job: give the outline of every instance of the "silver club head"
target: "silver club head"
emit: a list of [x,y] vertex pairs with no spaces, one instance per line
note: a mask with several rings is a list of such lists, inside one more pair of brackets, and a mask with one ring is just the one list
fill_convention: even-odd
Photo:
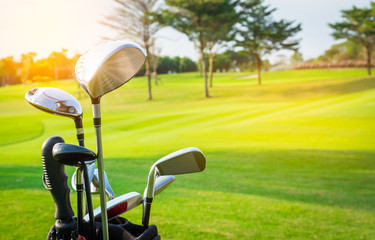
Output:
[[[91,193],[99,193],[99,176],[98,169],[95,169],[91,183],[90,188],[91,186]],[[115,199],[113,190],[111,187],[109,183],[109,180],[105,171],[104,172],[105,190],[107,196],[109,200]]]
[[156,176],[184,174],[189,173],[200,172],[204,170],[206,165],[206,159],[202,152],[198,148],[192,147],[182,149],[167,155],[154,163],[150,170],[146,190],[146,195],[149,199],[153,197],[153,192],[154,184]]
[[[94,176],[95,166],[95,162],[87,166],[88,172],[89,180],[90,184]],[[77,189],[76,184],[77,180],[76,178],[77,170],[73,173],[71,180],[71,182],[72,188],[76,191]]]
[[206,165],[206,159],[202,152],[197,148],[191,147],[176,151],[160,159],[153,164],[151,168],[148,176],[148,180],[143,199],[143,208],[142,223],[143,227],[148,227],[149,222],[150,212],[152,201],[154,194],[155,179],[159,176],[167,175],[184,174],[189,173],[200,172],[204,170]]
[[70,117],[74,119],[82,117],[82,108],[80,104],[76,98],[70,94],[62,90],[56,88],[46,87],[36,88],[32,89],[26,93],[25,97],[28,102],[35,107],[43,111],[53,114],[61,116],[65,116]]
[[168,175],[164,176],[160,176],[156,178],[154,188],[154,195],[157,195],[169,186],[175,179],[176,178],[172,175]]
[[143,48],[134,43],[126,41],[109,41],[93,48],[80,57],[77,62],[75,70],[77,79],[85,91],[89,94],[92,99],[97,99],[109,92],[121,86],[131,79],[139,70],[143,65],[147,55]]
[[[109,220],[134,208],[142,203],[142,197],[139,193],[135,192],[132,192],[125,194],[118,197],[107,202],[107,210],[108,218]],[[101,214],[101,208],[99,207],[94,210],[94,219],[96,219],[100,218]],[[83,218],[88,222],[89,218],[88,214]]]

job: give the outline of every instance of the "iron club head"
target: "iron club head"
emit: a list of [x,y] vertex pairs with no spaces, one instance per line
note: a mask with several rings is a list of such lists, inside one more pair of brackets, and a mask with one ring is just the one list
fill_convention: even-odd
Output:
[[[107,208],[108,218],[110,219],[122,214],[134,208],[143,202],[142,196],[140,199],[140,196],[134,192],[135,193],[129,193],[113,199],[107,202]],[[175,179],[175,177],[171,175],[161,176],[156,179],[155,184],[154,191],[154,195],[157,195],[167,188]],[[99,218],[101,214],[100,208],[96,208],[94,215],[94,218]],[[88,220],[90,216],[86,215],[84,219]]]
[[198,148],[192,147],[179,150],[165,156],[153,164],[150,170],[148,180],[147,186],[145,192],[146,197],[151,198],[153,197],[153,190],[156,176],[185,174],[189,173],[200,172],[204,170],[206,165],[206,159],[202,152]]
[[[98,192],[99,186],[99,176],[98,169],[95,169],[91,184],[91,192],[94,193]],[[106,172],[104,171],[105,188],[106,194],[109,200],[111,200],[115,198],[114,195],[114,193],[109,183],[109,181]]]
[[[107,212],[108,218],[109,220],[119,215],[128,211],[141,204],[142,200],[142,196],[139,193],[135,192],[129,192],[131,193],[124,194],[107,202]],[[101,208],[99,207],[94,210],[94,219],[100,219],[101,215]],[[87,215],[83,218],[87,221],[90,217]]]
[[189,173],[200,172],[204,170],[206,165],[206,159],[202,152],[197,148],[191,147],[176,151],[160,159],[153,164],[151,168],[149,173],[147,185],[145,190],[143,202],[143,210],[142,223],[144,227],[148,227],[150,214],[154,193],[155,179],[159,176],[167,175],[184,174]]

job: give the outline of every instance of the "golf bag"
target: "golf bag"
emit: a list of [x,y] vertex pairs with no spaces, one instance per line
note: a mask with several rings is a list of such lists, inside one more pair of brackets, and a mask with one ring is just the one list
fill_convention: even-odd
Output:
[[[157,227],[155,225],[151,225],[145,230],[143,226],[134,224],[124,218],[120,217],[117,217],[109,221],[109,240],[159,240],[161,239],[158,233]],[[90,226],[88,222],[84,222],[83,227],[83,236],[87,240],[92,240],[89,238],[90,234]],[[53,225],[48,233],[47,240],[60,240],[56,236],[56,232],[55,225]],[[96,240],[102,240],[102,226],[101,222],[96,222]]]
[[[89,222],[83,222],[82,228],[81,239],[78,234],[77,220],[74,216],[70,201],[70,190],[67,183],[67,177],[65,170],[65,166],[54,159],[52,155],[52,148],[57,143],[63,143],[64,141],[61,137],[55,136],[47,139],[44,143],[42,147],[43,179],[44,186],[50,191],[55,203],[55,219],[57,219],[56,223],[51,227],[46,240],[74,240],[82,239],[91,240],[92,232],[93,232]],[[152,225],[147,228],[132,223],[125,218],[117,217],[109,222],[109,240],[160,240],[156,226]],[[95,224],[95,239],[99,240],[103,239],[102,224],[99,220]]]

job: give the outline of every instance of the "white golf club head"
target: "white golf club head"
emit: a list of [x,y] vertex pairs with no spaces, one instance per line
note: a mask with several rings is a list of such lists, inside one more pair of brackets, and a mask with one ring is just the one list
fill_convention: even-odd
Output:
[[79,58],[76,65],[76,77],[85,91],[89,94],[92,99],[97,99],[109,92],[121,86],[131,79],[139,70],[143,65],[147,56],[144,50],[138,45],[134,43],[126,41],[108,41],[91,49]]
[[[139,193],[135,192],[132,192],[125,194],[118,197],[107,202],[107,210],[108,218],[109,220],[134,208],[142,203],[142,197]],[[94,210],[94,217],[95,219],[100,218],[101,214],[101,208],[99,207]],[[89,216],[85,215],[84,219],[87,221],[89,220]]]

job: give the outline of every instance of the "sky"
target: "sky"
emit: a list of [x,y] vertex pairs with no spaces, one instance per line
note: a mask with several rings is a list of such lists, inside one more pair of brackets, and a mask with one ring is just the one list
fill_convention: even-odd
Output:
[[[90,48],[103,41],[103,37],[114,36],[114,32],[98,22],[106,15],[110,15],[112,10],[112,1],[92,0],[0,0],[0,58],[13,56],[17,59],[21,54],[29,52],[36,52],[39,58],[47,57],[52,51],[59,51],[64,48],[68,50],[68,54],[72,56],[77,53],[83,53]],[[324,53],[330,46],[339,42],[333,39],[328,23],[340,22],[341,16],[341,10],[350,8],[354,5],[358,7],[370,6],[370,0],[265,0],[265,3],[277,9],[274,13],[274,19],[281,19],[292,20],[302,24],[302,30],[296,37],[300,39],[300,51],[305,59],[314,58]],[[198,59],[198,54],[193,45],[186,36],[170,28],[165,28],[158,33],[156,42],[162,56],[186,56],[195,60]],[[290,51],[274,53],[270,58],[271,62],[281,57],[291,55]]]

